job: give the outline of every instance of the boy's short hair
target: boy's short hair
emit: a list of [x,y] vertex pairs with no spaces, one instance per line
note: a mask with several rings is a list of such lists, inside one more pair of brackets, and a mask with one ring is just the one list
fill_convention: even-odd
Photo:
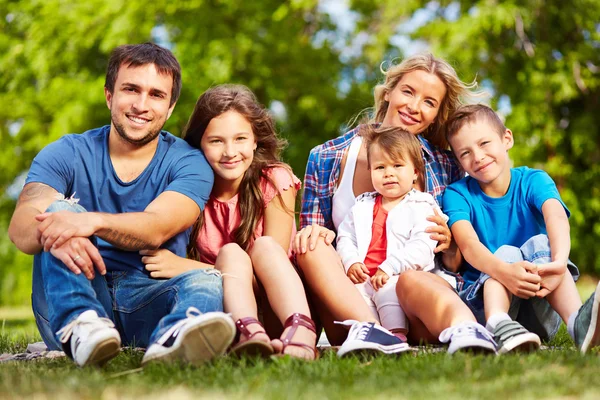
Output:
[[145,43],[130,45],[122,45],[117,47],[112,51],[107,68],[105,83],[105,87],[110,93],[114,93],[114,87],[120,67],[124,65],[128,67],[137,67],[153,63],[160,74],[171,75],[173,82],[170,101],[170,107],[178,100],[181,89],[181,68],[179,63],[171,51],[167,49],[150,42]]
[[425,170],[423,156],[420,142],[415,135],[400,127],[380,127],[376,125],[364,125],[361,129],[361,136],[363,137],[364,143],[367,149],[367,161],[370,169],[370,150],[373,145],[378,145],[391,159],[410,160],[413,164],[421,181],[424,177]]
[[446,139],[449,143],[451,137],[452,137],[465,125],[474,123],[478,121],[483,121],[490,125],[501,137],[507,129],[495,111],[487,105],[481,104],[472,104],[459,107],[449,118],[446,124]]

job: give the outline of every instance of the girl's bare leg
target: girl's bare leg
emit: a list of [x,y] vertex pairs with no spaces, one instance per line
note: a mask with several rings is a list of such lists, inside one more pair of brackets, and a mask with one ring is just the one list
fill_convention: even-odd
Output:
[[[247,253],[238,245],[234,243],[227,244],[220,250],[214,267],[222,273],[223,283],[224,311],[231,314],[234,321],[246,317],[258,318],[257,311],[257,305],[253,288],[253,270],[251,260]],[[257,331],[263,331],[263,328],[257,324],[252,324],[245,326],[251,334]],[[266,333],[254,335],[253,338],[270,342],[270,339]],[[243,342],[248,339],[242,334],[239,342]]]
[[340,258],[331,245],[326,245],[320,237],[314,250],[307,250],[306,254],[297,254],[297,262],[304,275],[312,293],[316,296],[317,309],[329,340],[332,345],[340,345],[348,334],[345,328],[333,325],[333,320],[340,320],[352,319],[364,322],[376,322],[369,308],[358,291],[345,273]]
[[494,314],[503,313],[508,313],[510,306],[512,295],[502,284],[492,278],[488,278],[484,284],[484,306],[486,321]]
[[565,323],[567,323],[571,315],[579,310],[582,305],[582,302],[571,273],[568,270],[563,276],[561,283],[556,288],[556,289],[546,296],[546,298],[552,307],[561,317]]
[[[299,313],[311,317],[310,311],[301,279],[281,246],[272,237],[264,236],[256,240],[251,251],[250,255],[256,276],[266,291],[270,306],[282,324],[294,313]],[[300,326],[294,335],[292,341],[314,346],[316,340],[315,333],[304,327]],[[285,353],[297,357],[312,359],[315,355],[305,348],[297,346],[290,346],[285,349]],[[281,341],[273,341],[273,346],[281,349]],[[286,328],[281,336],[283,339],[290,328]]]
[[403,273],[399,276],[396,289],[399,301],[409,321],[409,341],[413,343],[424,341],[430,343],[439,343],[438,337],[445,328],[469,321],[476,322],[475,317],[467,306],[445,280],[440,277],[428,272],[410,270]]

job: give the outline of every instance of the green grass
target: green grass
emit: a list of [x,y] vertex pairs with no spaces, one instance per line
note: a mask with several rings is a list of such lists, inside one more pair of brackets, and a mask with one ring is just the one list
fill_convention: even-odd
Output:
[[[225,357],[197,368],[180,365],[152,365],[142,370],[140,364],[143,353],[127,349],[103,368],[79,369],[67,358],[5,363],[0,364],[0,398],[19,398],[24,397],[69,399],[74,398],[101,399],[124,398],[160,398],[195,399],[199,397],[252,399],[257,398],[279,399],[284,398],[366,398],[372,399],[405,398],[463,399],[472,398],[600,398],[600,387],[597,382],[600,371],[600,355],[597,348],[583,357],[576,351],[564,327],[549,345],[554,348],[527,355],[512,355],[499,357],[465,354],[450,356],[443,352],[421,351],[417,354],[406,354],[400,357],[348,358],[338,359],[332,351],[325,351],[319,360],[311,363],[287,358],[264,360],[236,359]],[[0,309],[0,321],[4,321],[0,336],[0,353],[23,351],[28,342],[39,340],[32,318],[27,316],[28,311],[18,312]],[[583,299],[595,288],[593,281],[579,283]]]

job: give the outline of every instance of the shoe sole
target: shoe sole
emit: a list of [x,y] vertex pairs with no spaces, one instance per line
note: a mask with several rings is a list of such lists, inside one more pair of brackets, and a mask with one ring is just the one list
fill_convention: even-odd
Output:
[[599,330],[600,319],[598,318],[600,298],[600,284],[597,285],[594,296],[594,301],[592,311],[590,324],[581,348],[581,353],[586,353],[588,349],[600,345],[600,328]]
[[410,350],[410,346],[407,344],[406,344],[391,348],[371,347],[359,347],[347,349],[340,348],[337,353],[338,357],[344,357],[352,354],[362,356],[373,356],[381,354],[391,355],[400,354]]
[[238,344],[231,349],[229,353],[236,357],[240,357],[244,356],[253,357],[259,356],[265,358],[267,358],[275,353],[274,348],[268,343],[261,341],[257,339],[250,339],[246,341]]
[[171,362],[176,361],[182,361],[194,365],[200,365],[219,355],[223,355],[233,340],[235,335],[235,326],[231,320],[223,318],[214,320],[202,321],[195,325],[189,326],[188,329],[181,331],[174,343],[171,347],[170,351],[142,360],[142,365],[155,361]]
[[528,334],[523,334],[516,337],[504,344],[498,351],[499,354],[505,354],[511,352],[519,352],[524,353],[536,351],[540,348],[541,342],[539,336],[533,333],[526,333]]
[[92,352],[85,363],[81,367],[92,366],[98,366],[100,367],[104,365],[110,360],[119,354],[121,345],[120,340],[112,337],[106,339],[98,344]]

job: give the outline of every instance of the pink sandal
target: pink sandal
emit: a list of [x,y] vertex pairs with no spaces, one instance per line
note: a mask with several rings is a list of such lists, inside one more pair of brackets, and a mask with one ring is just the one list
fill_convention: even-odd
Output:
[[318,351],[315,346],[311,346],[303,343],[295,342],[291,341],[299,326],[305,327],[311,331],[316,334],[316,329],[315,324],[313,320],[307,316],[299,313],[294,313],[285,321],[284,326],[284,330],[289,327],[291,327],[282,341],[283,345],[280,356],[285,356],[285,349],[289,346],[295,346],[304,348],[313,352],[314,356],[314,359],[317,359],[319,355]]
[[[274,350],[270,343],[257,339],[253,339],[254,336],[258,334],[265,334],[268,338],[268,335],[264,329],[263,325],[256,319],[252,317],[246,317],[237,320],[235,324],[238,331],[238,341],[242,334],[248,339],[245,341],[237,344],[231,348],[230,353],[237,356],[243,355],[268,357],[274,353]],[[247,325],[256,324],[260,325],[263,329],[252,333],[247,329]]]

